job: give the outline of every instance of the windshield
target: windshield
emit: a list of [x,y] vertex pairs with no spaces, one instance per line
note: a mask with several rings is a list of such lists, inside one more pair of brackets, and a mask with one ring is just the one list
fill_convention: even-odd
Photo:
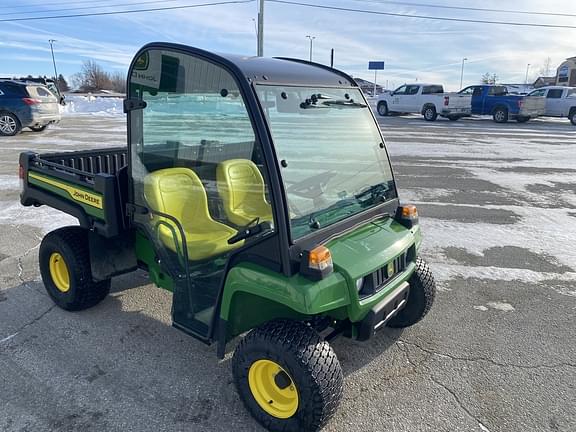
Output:
[[277,155],[282,167],[282,176],[288,200],[292,238],[297,239],[396,197],[396,192],[387,153],[376,123],[359,89],[301,87],[256,85],[257,93],[269,122]]

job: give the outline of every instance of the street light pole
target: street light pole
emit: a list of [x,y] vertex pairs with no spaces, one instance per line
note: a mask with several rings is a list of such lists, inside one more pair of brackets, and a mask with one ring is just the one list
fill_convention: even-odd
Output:
[[460,89],[462,89],[463,83],[464,66],[465,62],[465,61],[469,60],[467,58],[463,58],[462,61],[461,71],[460,84]]
[[258,26],[257,31],[257,56],[262,57],[263,55],[263,48],[264,36],[263,32],[264,24],[264,0],[259,0]]
[[53,63],[54,71],[54,78],[56,85],[57,88],[59,88],[58,85],[58,77],[55,60],[53,49],[53,43],[57,40],[49,39],[50,46]]
[[528,79],[529,69],[531,65],[532,64],[527,64],[526,73],[525,80],[525,84],[529,83],[528,82]]
[[309,38],[310,42],[309,55],[309,61],[312,62],[313,43],[313,41],[315,38],[315,36],[307,35],[306,38]]

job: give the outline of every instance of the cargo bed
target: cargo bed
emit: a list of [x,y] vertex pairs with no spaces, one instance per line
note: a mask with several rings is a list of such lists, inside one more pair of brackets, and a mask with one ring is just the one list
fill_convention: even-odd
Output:
[[93,230],[106,237],[112,237],[118,234],[126,227],[125,212],[122,207],[127,201],[127,147],[71,152],[39,154],[31,152],[22,153],[20,157],[20,177],[23,182],[21,197],[21,203],[26,206],[39,206],[45,204],[70,214],[78,219],[81,226]]

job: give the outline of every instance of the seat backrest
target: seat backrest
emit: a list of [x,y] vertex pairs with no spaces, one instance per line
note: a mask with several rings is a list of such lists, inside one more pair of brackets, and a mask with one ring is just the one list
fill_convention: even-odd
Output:
[[216,174],[218,190],[223,202],[224,210],[229,220],[235,224],[242,225],[248,222],[247,217],[260,217],[262,218],[271,217],[271,205],[266,201],[264,180],[258,168],[251,160],[245,159],[233,159],[222,162],[218,165]]
[[189,168],[168,168],[149,173],[144,180],[144,190],[145,198],[152,210],[168,214],[178,219],[184,228],[192,224],[201,225],[203,221],[212,221],[209,211],[206,191],[198,176]]

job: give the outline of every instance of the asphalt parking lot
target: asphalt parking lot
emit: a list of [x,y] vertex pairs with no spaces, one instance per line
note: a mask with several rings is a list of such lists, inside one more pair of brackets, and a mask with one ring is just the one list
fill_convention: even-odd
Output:
[[[498,125],[488,119],[427,123],[417,116],[380,118],[403,199],[418,204],[425,237],[424,255],[435,273],[439,289],[435,306],[423,322],[405,331],[385,330],[367,345],[339,338],[333,344],[345,372],[345,393],[339,410],[326,431],[416,431],[453,432],[576,431],[576,198],[576,130],[567,120]],[[38,246],[44,232],[75,221],[57,211],[19,207],[17,161],[20,150],[55,151],[122,145],[126,142],[123,116],[83,116],[65,117],[61,124],[41,134],[25,132],[14,138],[0,138],[0,431],[261,431],[243,407],[235,391],[230,370],[231,343],[226,359],[217,361],[214,350],[170,327],[170,294],[148,285],[145,274],[137,273],[115,279],[112,295],[92,310],[70,314],[54,307],[40,283],[37,261]]]

